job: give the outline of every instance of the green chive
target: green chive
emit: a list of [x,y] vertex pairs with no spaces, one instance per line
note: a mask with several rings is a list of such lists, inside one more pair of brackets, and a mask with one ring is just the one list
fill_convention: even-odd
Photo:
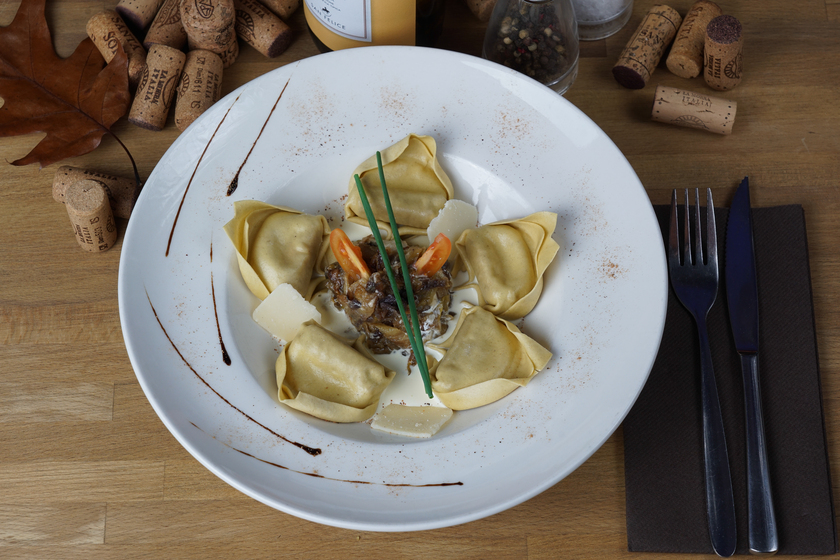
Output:
[[402,244],[386,185],[380,151],[376,151],[376,156],[379,175],[383,196],[395,242],[403,276],[416,344],[420,350],[420,354],[415,356],[421,373],[428,397],[432,398],[431,386],[425,352],[413,290],[411,283],[409,268],[403,251]]
[[[384,267],[390,282],[411,347],[417,361],[428,397],[433,399],[424,346],[420,337],[415,338],[415,333],[409,329],[409,322],[393,271],[375,218],[360,178],[355,174],[354,179],[373,235],[383,260]],[[413,294],[409,297],[409,307],[413,312],[412,316],[416,316],[416,307],[414,303]],[[398,255],[402,253],[401,266],[404,261],[404,255],[402,251],[401,242],[396,237],[396,244],[398,248]],[[386,204],[391,215],[390,204],[386,194]],[[407,282],[407,290],[411,290],[410,282]],[[395,228],[394,233],[398,235]],[[402,270],[407,270],[407,267]]]

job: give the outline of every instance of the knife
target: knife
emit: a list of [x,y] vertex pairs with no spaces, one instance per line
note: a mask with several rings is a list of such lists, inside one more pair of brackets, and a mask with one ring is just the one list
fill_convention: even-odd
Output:
[[748,521],[749,549],[752,554],[774,554],[778,549],[778,535],[769,477],[765,436],[764,432],[758,369],[759,332],[758,315],[758,288],[756,278],[748,177],[745,177],[736,191],[728,217],[726,240],[725,265],[726,290],[729,316],[736,348],[740,356],[744,385],[746,421]]

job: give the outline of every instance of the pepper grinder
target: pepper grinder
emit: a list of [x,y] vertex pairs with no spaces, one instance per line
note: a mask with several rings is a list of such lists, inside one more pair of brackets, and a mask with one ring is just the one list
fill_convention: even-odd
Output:
[[577,22],[571,0],[498,0],[491,15],[486,32],[483,49],[484,58],[521,72],[562,94],[566,92],[575,80],[578,68],[579,46]]

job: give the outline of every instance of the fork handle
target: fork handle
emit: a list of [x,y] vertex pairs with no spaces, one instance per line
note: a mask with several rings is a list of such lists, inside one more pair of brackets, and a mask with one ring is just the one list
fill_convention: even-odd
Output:
[[778,551],[778,536],[770,483],[758,372],[758,356],[754,353],[743,353],[741,357],[745,394],[747,457],[747,484],[750,554],[771,555]]
[[701,368],[701,397],[704,443],[705,477],[707,512],[711,542],[715,553],[722,557],[728,557],[734,554],[737,540],[734,501],[729,464],[722,417],[714,373],[705,317],[697,319],[700,344]]

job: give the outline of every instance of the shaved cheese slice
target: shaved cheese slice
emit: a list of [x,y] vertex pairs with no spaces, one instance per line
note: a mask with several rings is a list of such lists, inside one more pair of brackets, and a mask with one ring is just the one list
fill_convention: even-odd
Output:
[[409,406],[394,404],[389,404],[380,412],[376,415],[371,425],[373,429],[403,436],[421,438],[429,438],[439,431],[453,415],[452,409],[442,407],[422,406]]
[[[435,218],[431,221],[427,230],[428,240],[434,240],[439,233],[443,233],[454,244],[465,230],[477,228],[478,218],[478,211],[476,207],[466,202],[457,199],[447,200],[444,206]],[[454,249],[450,255],[450,260],[454,259],[457,253]]]
[[295,288],[289,282],[277,286],[254,311],[252,316],[255,322],[275,337],[287,342],[295,338],[302,324],[310,320],[320,323],[321,319],[321,314],[311,303],[307,302]]

